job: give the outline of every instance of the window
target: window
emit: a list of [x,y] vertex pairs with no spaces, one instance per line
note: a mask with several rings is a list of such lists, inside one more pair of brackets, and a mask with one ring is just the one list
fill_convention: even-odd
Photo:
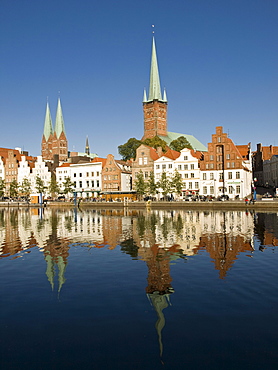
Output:
[[73,175],[75,178],[77,174],[75,173]]
[[188,165],[186,165],[188,164],[184,165],[184,170],[188,170]]
[[209,169],[209,164],[207,162],[206,167],[206,169]]
[[217,140],[219,142],[221,142],[221,137],[218,137]]
[[94,181],[92,179],[91,183],[91,187],[94,187]]
[[172,168],[172,164],[169,164],[168,167],[169,169]]
[[191,173],[190,177],[191,175],[191,178],[194,178],[194,173]]
[[229,160],[230,158],[230,154],[226,154],[226,159]]
[[82,188],[82,181],[79,181],[79,187]]
[[159,169],[160,167],[160,165],[156,165],[156,169]]
[[188,178],[188,173],[185,173],[184,176],[184,178]]
[[236,173],[236,179],[240,179],[240,172],[238,170]]
[[228,179],[232,179],[232,172],[228,172]]
[[91,172],[91,176],[93,177],[94,176],[94,172]]
[[228,169],[229,167],[230,169],[230,162],[228,162],[226,164]]
[[182,170],[182,166],[180,165],[178,165],[178,170]]
[[99,176],[99,171],[97,171],[96,176]]
[[163,164],[162,167],[162,169],[166,169],[166,164]]
[[99,180],[95,181],[97,182],[97,187],[99,187]]
[[220,172],[219,175],[219,180],[223,180],[223,172]]
[[210,160],[214,160],[214,156],[212,155],[210,155]]
[[214,180],[214,174],[212,173],[210,173],[210,180]]
[[190,167],[192,169],[194,169],[194,164],[191,164]]
[[195,182],[195,189],[199,189],[199,182]]
[[148,177],[148,172],[145,172],[145,179],[149,178]]
[[210,195],[213,195],[214,193],[214,186],[210,186]]
[[233,169],[235,166],[235,162],[232,162],[231,164]]
[[189,182],[188,184],[188,188],[191,189],[192,189],[192,182]]
[[79,177],[82,177],[82,173],[79,173]]
[[188,156],[184,156],[184,160],[188,160]]
[[139,161],[139,165],[142,165],[143,164],[143,160],[140,156]]
[[228,190],[230,195],[231,194],[233,193],[233,186],[229,186]]
[[87,187],[91,186],[89,185],[89,181],[86,181]]
[[240,185],[237,185],[236,188],[236,193],[239,194],[240,194]]
[[147,164],[148,162],[148,158],[146,157],[144,157],[144,164]]
[[203,189],[203,194],[205,194],[206,196],[207,192],[207,186],[204,186]]
[[86,172],[86,177],[89,177],[89,172]]
[[74,186],[76,189],[76,181],[74,181]]
[[214,164],[212,163],[210,163],[209,168],[212,169],[214,168]]

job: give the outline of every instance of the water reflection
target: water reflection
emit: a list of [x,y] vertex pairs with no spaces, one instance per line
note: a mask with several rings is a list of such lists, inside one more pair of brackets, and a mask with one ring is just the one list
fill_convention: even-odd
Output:
[[48,209],[1,209],[0,211],[0,258],[19,258],[37,248],[42,254],[46,264],[46,276],[51,288],[59,294],[66,281],[66,269],[71,249],[77,246],[89,249],[91,248],[113,250],[117,247],[133,259],[144,261],[148,269],[147,282],[145,290],[147,296],[157,315],[156,327],[161,357],[163,353],[162,331],[165,325],[165,318],[163,310],[170,305],[170,297],[174,292],[174,286],[170,272],[170,267],[175,261],[188,259],[202,253],[208,253],[212,261],[220,279],[224,279],[242,252],[251,257],[255,249],[255,242],[257,238],[260,251],[278,246],[278,232],[277,213],[254,213],[238,211],[154,211],[106,210]]

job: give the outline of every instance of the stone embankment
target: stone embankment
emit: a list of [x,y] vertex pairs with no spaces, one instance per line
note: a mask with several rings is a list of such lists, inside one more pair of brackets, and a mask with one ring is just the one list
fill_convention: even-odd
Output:
[[43,204],[32,204],[24,202],[0,202],[0,207],[38,207],[75,208],[73,207],[84,208],[100,209],[104,208],[115,209],[128,207],[130,209],[164,209],[168,210],[177,209],[182,209],[186,210],[191,209],[199,209],[203,210],[207,209],[211,210],[226,209],[233,210],[238,209],[245,210],[247,209],[271,211],[278,212],[278,198],[272,198],[268,199],[262,199],[253,203],[242,201],[199,201],[157,201],[147,202],[143,201],[125,202],[89,202],[83,201],[76,207],[73,202],[62,201],[58,202],[51,201]]

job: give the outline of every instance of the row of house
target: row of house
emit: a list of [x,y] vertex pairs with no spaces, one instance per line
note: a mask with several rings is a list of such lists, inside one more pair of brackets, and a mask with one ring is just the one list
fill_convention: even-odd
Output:
[[[78,197],[89,198],[101,196],[120,197],[136,192],[135,180],[141,170],[147,183],[152,171],[157,184],[165,171],[170,180],[176,171],[180,174],[183,184],[181,194],[176,194],[176,198],[183,198],[190,194],[194,194],[217,197],[223,195],[228,195],[230,199],[243,198],[251,194],[252,190],[257,186],[268,184],[274,187],[278,187],[278,157],[275,153],[269,158],[266,153],[272,154],[278,147],[272,147],[270,151],[258,144],[258,150],[252,154],[250,143],[246,145],[235,145],[219,125],[214,134],[206,152],[185,148],[179,152],[170,149],[164,154],[161,148],[155,149],[143,144],[138,147],[135,159],[128,161],[116,160],[111,153],[106,158],[74,157],[64,163],[56,158],[52,161],[43,160],[42,156],[34,157],[29,156],[19,148],[15,149],[0,148],[0,178],[6,182],[6,194],[9,194],[9,184],[15,179],[20,185],[26,177],[31,183],[32,191],[35,192],[36,178],[40,177],[48,188],[51,178],[55,177],[58,184],[63,192],[63,185],[68,177],[74,185],[74,190]],[[50,192],[46,189],[46,195],[50,196]],[[255,166],[253,171],[251,165]],[[160,194],[158,189],[158,199]]]

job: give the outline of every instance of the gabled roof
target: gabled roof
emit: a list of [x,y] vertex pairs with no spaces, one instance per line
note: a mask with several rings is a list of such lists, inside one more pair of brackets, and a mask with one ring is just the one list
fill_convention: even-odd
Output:
[[173,160],[177,159],[180,155],[180,152],[170,149],[168,149],[166,153],[161,156],[169,157],[168,158]]
[[242,157],[244,157],[248,158],[250,150],[250,148],[249,144],[245,145],[236,145],[236,146]]
[[104,158],[95,157],[95,158],[91,160],[91,163],[100,162],[102,163],[102,167],[104,167],[106,163],[106,160],[108,159]]
[[207,147],[204,145],[192,135],[177,133],[168,131],[167,134],[167,136],[158,135],[159,137],[160,138],[166,142],[168,146],[173,140],[174,140],[178,139],[180,136],[184,136],[190,144],[194,150],[205,152],[207,151]]

